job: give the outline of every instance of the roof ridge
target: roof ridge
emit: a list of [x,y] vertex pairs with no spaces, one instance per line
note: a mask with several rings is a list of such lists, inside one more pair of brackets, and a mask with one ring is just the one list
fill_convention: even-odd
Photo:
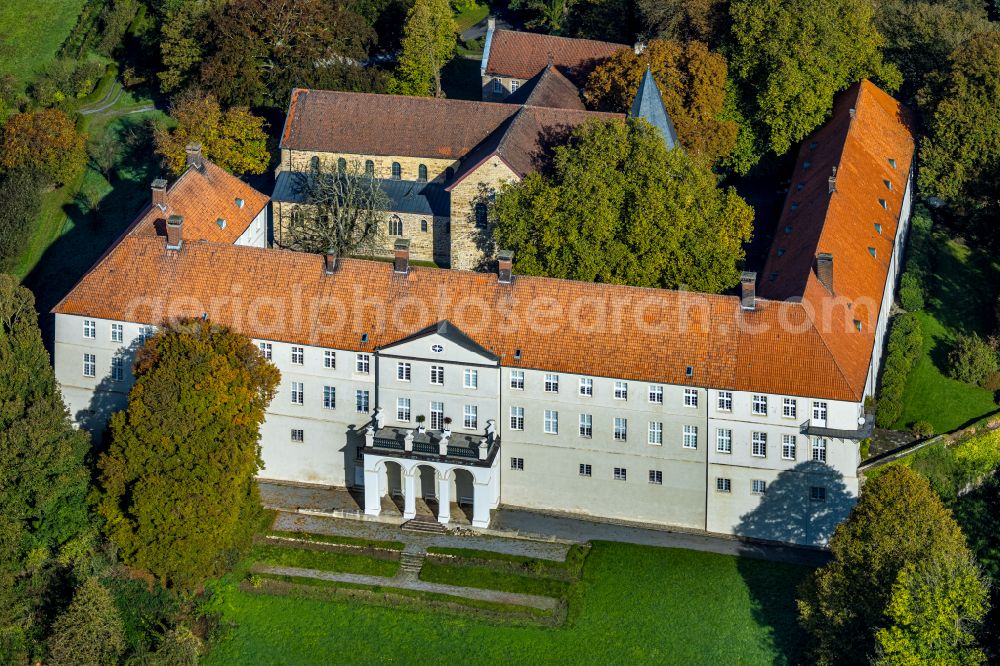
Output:
[[581,43],[586,42],[600,44],[606,44],[623,47],[629,47],[629,45],[623,43],[583,38],[568,37],[559,35],[554,35],[509,29],[510,28],[496,28],[494,33],[504,32],[522,35],[527,35],[536,38],[557,40]]

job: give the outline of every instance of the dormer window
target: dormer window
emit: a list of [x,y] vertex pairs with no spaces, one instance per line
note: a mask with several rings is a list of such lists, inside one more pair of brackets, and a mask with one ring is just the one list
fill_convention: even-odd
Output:
[[854,321],[853,319],[854,326],[857,331],[860,332],[862,331],[862,322],[859,320],[855,319]]
[[876,233],[881,234],[882,232],[882,228],[883,228],[881,223],[874,223],[874,226]]
[[790,225],[786,225],[786,226],[784,229],[784,233],[789,234],[792,232],[792,226]]
[[888,205],[887,200],[883,199],[879,199],[879,202],[882,207],[887,210],[888,209]]
[[235,204],[237,208],[242,209],[244,207],[245,203],[244,199],[240,198],[236,198],[235,200]]
[[887,179],[884,179],[883,181],[887,189],[891,191],[893,190],[893,186],[891,181]]
[[796,186],[796,191],[800,191],[805,188],[805,183],[804,181],[800,181]]
[[217,226],[221,229],[225,229],[227,225],[226,220],[222,218],[218,218],[216,222]]
[[778,257],[782,257],[785,253],[785,249],[783,248],[778,248],[777,251],[777,255]]
[[895,159],[893,158],[888,158],[888,162],[891,168],[895,169],[897,168],[897,164]]
[[797,210],[799,206],[799,202],[795,201],[794,200],[791,204],[791,210]]
[[809,160],[805,160],[803,163],[803,169],[809,169],[811,166],[811,161]]
[[868,246],[868,252],[870,253],[872,257],[877,257],[877,252],[875,247]]

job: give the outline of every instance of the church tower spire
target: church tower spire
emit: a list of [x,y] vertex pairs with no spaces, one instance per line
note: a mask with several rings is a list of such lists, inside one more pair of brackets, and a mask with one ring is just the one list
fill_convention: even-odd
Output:
[[649,67],[647,67],[628,116],[635,118],[643,118],[656,128],[660,130],[668,150],[680,146],[674,126],[663,104],[662,97]]

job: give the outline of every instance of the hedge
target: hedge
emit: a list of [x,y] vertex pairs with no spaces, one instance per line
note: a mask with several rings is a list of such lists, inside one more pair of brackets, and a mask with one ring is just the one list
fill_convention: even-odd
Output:
[[902,399],[908,375],[922,350],[923,338],[920,324],[915,315],[907,312],[896,316],[892,321],[882,374],[880,391],[876,409],[876,425],[881,428],[889,428],[899,419],[903,411]]
[[901,277],[898,295],[900,304],[904,310],[911,312],[924,309],[928,287],[927,282],[933,271],[934,250],[932,240],[932,230],[933,222],[928,210],[922,205],[918,205],[912,217],[907,250],[905,269]]

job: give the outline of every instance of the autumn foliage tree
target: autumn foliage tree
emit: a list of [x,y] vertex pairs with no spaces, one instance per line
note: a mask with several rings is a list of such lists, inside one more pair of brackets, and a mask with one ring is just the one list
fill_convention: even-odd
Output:
[[203,95],[193,92],[181,96],[171,107],[171,113],[178,124],[173,130],[160,125],[155,129],[154,138],[157,152],[164,158],[171,171],[176,174],[182,173],[186,167],[186,146],[191,143],[200,143],[204,155],[220,167],[237,174],[259,174],[266,171],[270,157],[267,147],[267,136],[264,130],[264,119],[253,114],[246,107],[234,107],[223,111],[215,97],[211,94]]
[[519,273],[648,287],[684,288],[716,294],[735,285],[739,279],[738,265],[744,256],[743,245],[752,233],[753,210],[731,189],[721,189],[708,165],[680,149],[668,150],[659,131],[642,119],[590,123],[575,130],[568,144],[555,148],[554,162],[549,172],[528,174],[524,180],[499,192],[492,212],[496,247],[513,250]]
[[665,107],[685,148],[713,162],[729,154],[735,146],[738,128],[734,120],[724,118],[726,98],[727,66],[725,57],[710,51],[704,43],[693,41],[685,43],[669,40],[652,40],[640,55],[629,49],[622,49],[593,71],[586,82],[585,97],[591,106],[603,111],[626,112],[632,103],[645,70],[649,67],[659,87]]
[[86,164],[85,137],[77,133],[74,123],[65,112],[59,109],[51,108],[13,115],[4,123],[0,137],[0,169],[7,171],[22,168],[37,172],[51,184],[56,185],[70,182],[81,173]]
[[111,447],[100,459],[98,512],[106,519],[106,532],[127,564],[148,571],[170,587],[194,590],[207,578],[224,572],[227,560],[249,545],[261,507],[255,477],[260,468],[259,429],[279,381],[279,372],[247,337],[199,318],[167,324],[139,350],[134,367],[136,381],[129,394],[127,409],[113,414],[110,423]]

